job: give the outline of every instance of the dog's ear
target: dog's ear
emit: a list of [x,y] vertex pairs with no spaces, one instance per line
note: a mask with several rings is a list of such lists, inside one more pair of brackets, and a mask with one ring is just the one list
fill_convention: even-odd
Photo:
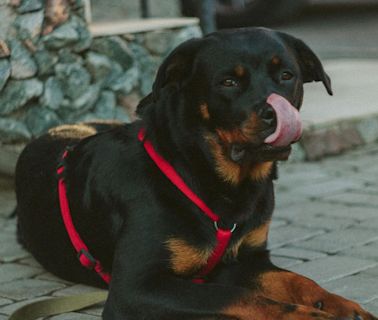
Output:
[[195,69],[195,63],[196,55],[204,39],[194,38],[183,43],[176,48],[169,54],[160,67],[158,71],[153,86],[152,97],[155,102],[159,97],[160,91],[169,84],[173,84],[179,88],[183,87],[189,80],[193,74]]
[[315,54],[303,41],[285,33],[279,32],[280,36],[290,48],[292,48],[297,56],[299,64],[301,69],[303,80],[304,82],[321,81],[325,87],[329,95],[333,95],[330,77],[326,74],[321,63],[319,59]]

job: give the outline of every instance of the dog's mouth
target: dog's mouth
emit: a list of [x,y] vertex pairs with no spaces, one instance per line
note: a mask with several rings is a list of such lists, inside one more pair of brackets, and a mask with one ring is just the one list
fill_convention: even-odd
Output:
[[[257,134],[255,131],[251,139],[237,142],[233,141],[228,145],[228,155],[231,160],[236,163],[241,164],[248,159],[255,161],[287,160],[291,151],[291,144],[299,140],[302,133],[302,123],[297,109],[290,104],[290,102],[280,95],[273,93],[267,98],[267,105],[271,106],[270,109],[265,109],[263,119],[260,121],[264,123],[263,129]],[[266,110],[268,110],[272,114],[267,114]]]
[[275,147],[267,144],[263,144],[257,147],[251,144],[243,144],[245,145],[237,144],[231,144],[229,151],[229,158],[234,162],[238,164],[242,164],[247,158],[252,160],[255,162],[260,162],[276,160],[287,160],[290,155],[291,151],[291,145],[279,147]]

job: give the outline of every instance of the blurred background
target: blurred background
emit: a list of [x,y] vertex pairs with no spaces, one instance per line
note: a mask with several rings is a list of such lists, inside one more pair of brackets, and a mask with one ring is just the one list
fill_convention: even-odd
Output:
[[[304,39],[323,58],[343,58],[347,57],[364,58],[378,58],[378,0],[217,0],[206,1],[192,0],[162,0],[158,1],[112,0],[105,1],[97,0],[91,0],[92,22],[100,22],[127,19],[135,19],[145,15],[152,17],[201,16],[201,9],[209,12],[203,12],[202,15],[210,21],[214,15],[214,27],[221,28],[251,26],[257,26],[262,25],[290,32]],[[143,11],[143,2],[147,4],[147,15]],[[208,21],[205,26],[213,24]],[[205,29],[205,33],[212,31]]]

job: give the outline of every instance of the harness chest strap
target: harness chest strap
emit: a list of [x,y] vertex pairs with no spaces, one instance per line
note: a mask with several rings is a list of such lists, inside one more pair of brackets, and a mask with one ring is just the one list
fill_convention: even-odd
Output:
[[231,229],[222,229],[218,227],[219,216],[212,211],[188,186],[179,175],[175,169],[162,157],[157,153],[151,142],[145,138],[145,131],[142,127],[138,134],[138,139],[142,142],[145,149],[148,154],[163,174],[191,201],[207,216],[213,221],[216,231],[216,245],[206,264],[203,268],[197,275],[193,282],[200,283],[204,282],[204,278],[215,268],[222,258],[228,246],[233,232],[237,226],[235,223]]
[[78,258],[80,262],[84,267],[88,269],[92,269],[108,284],[110,283],[111,277],[110,273],[105,272],[103,267],[100,262],[91,255],[88,248],[78,233],[73,223],[72,217],[67,197],[67,189],[64,177],[64,173],[65,169],[64,162],[68,154],[68,150],[66,150],[62,157],[62,162],[57,169],[57,173],[59,177],[58,184],[58,190],[59,200],[62,218],[67,232],[69,236],[71,242],[77,253]]

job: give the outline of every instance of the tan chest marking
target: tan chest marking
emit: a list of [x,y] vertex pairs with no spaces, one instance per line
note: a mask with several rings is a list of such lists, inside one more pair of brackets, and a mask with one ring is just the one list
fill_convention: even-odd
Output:
[[200,113],[203,119],[205,120],[209,120],[210,118],[210,114],[208,109],[208,105],[205,103],[204,103],[200,105]]
[[270,220],[268,222],[253,230],[248,233],[237,242],[234,246],[229,249],[228,250],[227,255],[231,256],[235,258],[238,256],[240,247],[245,246],[249,247],[256,248],[260,247],[266,243],[268,237],[268,233],[270,224]]
[[171,254],[170,259],[170,264],[172,268],[176,274],[185,275],[189,275],[198,271],[206,264],[211,254],[211,249],[202,249],[191,245],[184,240],[175,238],[170,238],[166,243],[166,245]]

